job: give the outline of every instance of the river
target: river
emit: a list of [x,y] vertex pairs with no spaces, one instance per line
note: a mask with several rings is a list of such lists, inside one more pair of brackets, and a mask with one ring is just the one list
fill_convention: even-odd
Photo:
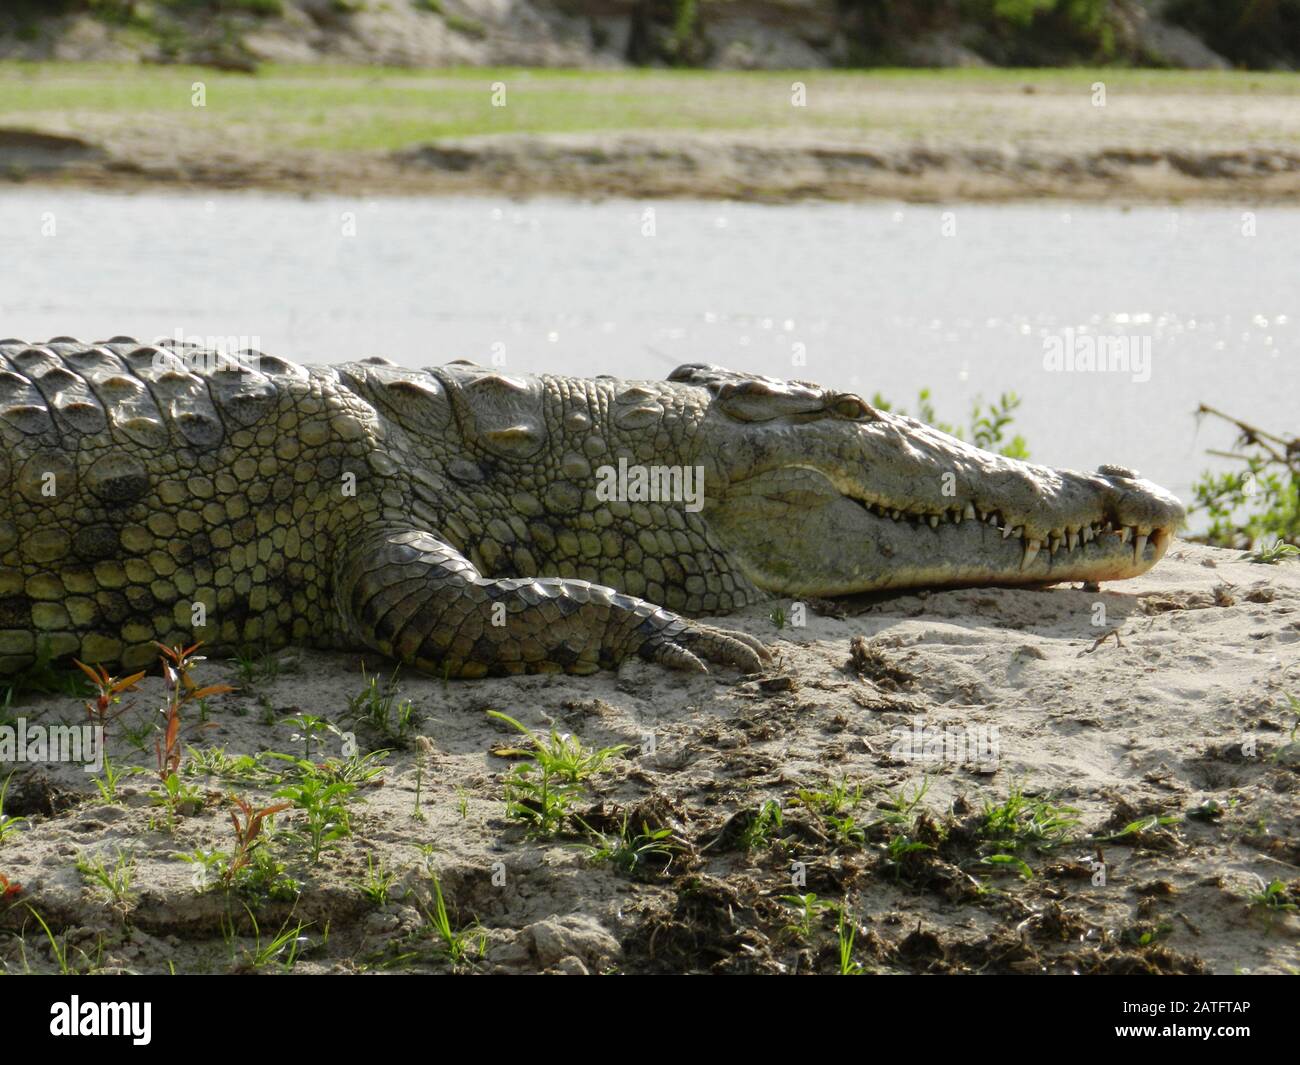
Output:
[[[1036,460],[1085,470],[1105,461],[1132,466],[1186,498],[1210,448],[1227,446],[1231,434],[1191,415],[1206,401],[1277,432],[1296,432],[1300,386],[1297,344],[1300,209],[1196,207],[817,205],[758,206],[733,203],[468,199],[303,199],[262,194],[107,194],[42,188],[0,194],[0,334],[40,340],[62,333],[97,340],[116,334],[243,339],[269,353],[313,363],[380,355],[418,368],[462,357],[519,371],[660,378],[681,362],[708,362],[773,376],[802,378],[887,398],[914,413],[917,389],[930,387],[941,419],[964,421],[972,400],[1014,390],[1024,400],[1015,421]],[[1084,354],[1104,335],[1113,367],[1090,371]]]

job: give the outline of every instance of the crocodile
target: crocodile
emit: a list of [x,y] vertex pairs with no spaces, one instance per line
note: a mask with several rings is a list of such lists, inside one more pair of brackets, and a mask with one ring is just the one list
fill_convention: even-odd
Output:
[[153,660],[156,646],[201,641],[220,654],[298,644],[377,652],[434,675],[465,678],[533,672],[591,673],[635,655],[674,668],[707,672],[710,665],[760,672],[770,652],[758,638],[703,622],[771,597],[831,597],[882,589],[1117,580],[1143,573],[1162,557],[1184,512],[1178,500],[1126,467],[1105,465],[1086,475],[995,455],[849,393],[699,364],[681,366],[664,380],[531,376],[460,362],[415,370],[378,357],[332,366],[307,366],[249,350],[234,355],[176,342],[141,343],[125,336],[91,344],[59,336],[43,344],[0,340],[0,674],[21,670],[43,653],[131,669]]

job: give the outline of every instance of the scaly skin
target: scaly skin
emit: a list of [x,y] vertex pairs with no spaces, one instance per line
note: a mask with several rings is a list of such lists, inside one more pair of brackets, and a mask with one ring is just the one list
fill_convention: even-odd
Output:
[[[697,366],[681,367],[666,383],[517,376],[457,363],[417,372],[377,358],[335,367],[305,367],[249,352],[237,367],[212,352],[142,345],[125,337],[93,346],[62,337],[43,345],[0,342],[0,674],[30,665],[43,638],[54,654],[131,669],[154,659],[153,644],[204,641],[217,652],[298,644],[376,649],[433,674],[461,677],[543,671],[592,672],[635,654],[674,667],[704,671],[706,661],[757,672],[768,655],[758,640],[681,616],[724,614],[773,594],[830,595],[882,587],[1121,578],[1148,569],[1162,554],[1182,513],[1176,499],[1117,467],[1089,477],[1013,462],[975,449],[910,420],[874,411],[856,396]],[[620,462],[700,469],[704,508],[600,492],[601,469]]]

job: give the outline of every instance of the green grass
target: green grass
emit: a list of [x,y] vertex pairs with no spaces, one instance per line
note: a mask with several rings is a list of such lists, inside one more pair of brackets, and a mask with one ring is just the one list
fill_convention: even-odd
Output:
[[800,788],[791,803],[804,807],[821,822],[822,829],[835,844],[842,846],[861,846],[865,841],[865,828],[857,820],[852,812],[862,804],[863,794],[861,785],[850,785],[845,779],[831,784],[820,790]]
[[839,975],[862,975],[864,971],[863,966],[852,958],[856,935],[856,928],[853,923],[848,920],[844,908],[840,908],[838,935]]
[[367,874],[365,878],[355,882],[362,892],[370,901],[379,906],[387,905],[393,885],[397,879],[397,874],[386,868],[382,860],[376,863],[373,854],[367,854]]
[[1242,556],[1244,560],[1259,564],[1277,564],[1281,562],[1300,559],[1300,548],[1295,545],[1276,540],[1260,546],[1256,551]]
[[532,745],[529,751],[537,762],[552,776],[566,783],[578,785],[604,770],[607,762],[627,749],[628,745],[621,744],[599,749],[588,747],[576,736],[559,733],[553,726],[547,737],[536,733],[508,715],[489,709],[488,716],[504,722],[516,729],[529,739]]
[[27,907],[40,925],[49,943],[52,959],[57,963],[60,975],[70,975],[73,971],[68,961],[67,954],[68,947],[66,933],[61,940],[57,940],[45,919],[35,909],[28,905]]
[[4,842],[5,838],[18,830],[21,825],[27,821],[26,817],[9,816],[4,813],[4,804],[9,785],[16,770],[12,770],[0,783],[0,843]]
[[739,834],[738,841],[742,849],[746,852],[763,849],[770,846],[784,824],[784,819],[781,804],[775,800],[767,800],[760,805],[757,810],[744,826]]
[[1275,878],[1266,885],[1260,878],[1260,890],[1249,894],[1248,900],[1252,909],[1258,912],[1263,912],[1271,917],[1279,914],[1296,912],[1300,907],[1290,900],[1290,894],[1285,883]]
[[1184,819],[1180,816],[1174,815],[1150,815],[1131,822],[1116,832],[1103,836],[1092,836],[1091,843],[1113,843],[1132,838],[1140,839],[1143,834],[1155,829],[1178,824]]
[[[496,133],[572,133],[614,131],[779,131],[912,136],[928,131],[1011,136],[999,98],[1020,98],[1022,87],[1030,82],[1041,95],[1077,94],[1086,103],[1093,80],[1105,81],[1111,106],[1121,107],[1126,94],[1194,96],[1205,94],[1251,97],[1300,95],[1300,74],[1105,69],[993,70],[756,71],[652,70],[585,71],[487,68],[417,71],[395,68],[266,66],[254,77],[195,67],[103,63],[75,64],[0,62],[0,123],[40,128],[67,129],[92,137],[115,130],[150,130],[154,120],[262,144],[337,150],[396,149],[440,138]],[[1247,113],[1240,136],[1297,139],[1294,127],[1250,129]],[[1164,126],[1194,131],[1203,123],[1192,100],[1182,119],[1160,119]],[[808,85],[809,105],[801,108],[790,106],[790,84],[798,79]],[[490,87],[498,81],[507,85],[507,107],[492,107]],[[198,80],[206,86],[207,107],[191,107],[192,84]],[[909,93],[907,107],[894,106],[880,93]],[[1035,125],[1043,115],[1030,108]],[[1090,104],[1079,120],[1091,118]]]
[[[1004,848],[1016,849],[1032,844],[1044,849],[1058,845],[1067,839],[1069,831],[1079,824],[1077,809],[1025,795],[1019,785],[1012,785],[1008,799],[1000,804],[985,801],[981,831],[983,838]],[[1003,855],[994,855],[997,860],[1011,861]]]
[[531,755],[531,761],[513,767],[504,780],[504,794],[507,817],[526,823],[532,833],[545,837],[556,835],[565,825],[575,803],[585,796],[587,780],[604,771],[608,761],[626,750],[626,744],[597,749],[585,746],[577,737],[559,733],[554,727],[544,737],[504,713],[489,709],[488,716],[506,723],[527,737],[529,746],[514,753]]
[[454,969],[458,969],[475,958],[482,957],[486,947],[487,933],[475,922],[466,929],[457,929],[452,923],[438,877],[431,873],[434,896],[432,912],[426,912],[427,929],[436,937],[438,949]]
[[246,647],[235,653],[234,660],[238,670],[241,688],[250,688],[263,681],[272,681],[280,674],[281,663],[274,654],[264,650]]
[[[312,923],[299,921],[291,927],[292,917],[286,919],[277,933],[267,939],[263,939],[258,921],[252,910],[245,905],[245,909],[254,932],[254,943],[252,947],[239,949],[233,919],[222,918],[223,933],[231,959],[232,968],[236,971],[259,971],[273,966],[284,972],[290,972],[304,950],[310,949],[313,945],[303,933]],[[328,923],[324,935],[328,939]]]
[[134,859],[119,848],[110,856],[105,853],[79,853],[75,860],[75,867],[86,885],[100,889],[119,906],[126,909],[136,896],[133,888],[134,870]]
[[415,730],[422,718],[409,699],[398,699],[397,670],[384,682],[377,674],[367,674],[363,668],[364,687],[358,694],[349,698],[348,708],[342,716],[345,721],[366,726],[382,739],[399,748],[409,748]]
[[623,874],[634,875],[657,868],[666,872],[676,854],[682,850],[682,841],[676,838],[670,828],[653,829],[643,823],[641,833],[634,833],[630,829],[625,815],[618,831],[611,833],[591,832],[594,842],[581,847],[588,861],[594,863],[607,862]]

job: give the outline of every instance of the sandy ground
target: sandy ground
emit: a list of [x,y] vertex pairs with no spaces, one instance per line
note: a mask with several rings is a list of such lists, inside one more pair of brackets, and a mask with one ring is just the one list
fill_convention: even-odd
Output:
[[308,195],[476,195],[731,199],[759,202],[890,200],[912,202],[1001,202],[1056,198],[1076,202],[1286,204],[1300,201],[1300,150],[1247,147],[1212,149],[1110,147],[1096,150],[1042,150],[1020,146],[967,147],[958,145],[882,147],[842,138],[808,141],[770,136],[719,134],[632,134],[510,135],[450,139],[398,151],[260,150],[251,146],[197,142],[183,153],[120,139],[102,144],[79,140],[60,150],[58,166],[46,165],[47,154],[7,147],[0,131],[0,169],[15,183],[136,191],[164,188],[236,190],[259,189]]
[[[837,972],[850,931],[849,964],[871,972],[1294,973],[1300,966],[1300,750],[1286,693],[1300,694],[1300,565],[1255,566],[1230,553],[1177,542],[1150,575],[1090,592],[1073,585],[1041,590],[972,589],[848,602],[779,630],[762,608],[727,621],[767,639],[779,654],[769,676],[684,676],[631,662],[617,674],[452,682],[405,674],[397,684],[419,713],[414,733],[383,759],[384,773],[349,799],[353,831],[313,865],[293,837],[305,815],[282,812],[266,845],[300,887],[297,899],[204,886],[178,854],[231,846],[230,794],[268,802],[274,780],[197,772],[192,752],[182,773],[208,800],[168,825],[147,775],[126,779],[116,802],[101,802],[88,775],[75,765],[16,766],[5,814],[26,817],[0,845],[0,872],[16,885],[0,918],[0,965],[10,972],[59,967],[33,912],[41,914],[71,968],[111,971],[446,971],[454,966],[433,924],[436,876],[455,932],[470,931],[455,969],[477,972]],[[200,664],[200,680],[244,684],[241,691],[211,699],[210,727],[192,736],[194,747],[235,755],[303,750],[283,718],[306,711],[355,729],[361,752],[393,742],[346,719],[347,698],[364,687],[359,656],[282,651],[277,674],[245,684],[227,661]],[[628,745],[582,785],[556,834],[543,839],[507,813],[503,789],[528,743],[487,709],[603,747]],[[625,818],[634,835],[666,830],[673,852],[618,864],[582,849],[596,831],[613,835]],[[132,751],[125,731],[156,716],[162,681],[149,677],[109,743],[115,762],[153,766],[152,734]],[[123,854],[132,887],[120,901],[76,871],[77,857]],[[903,741],[918,724],[973,743],[931,760]],[[1018,791],[1032,803],[1013,839],[991,828],[988,812]],[[22,711],[33,722],[78,721],[73,699],[44,696]],[[384,902],[362,890],[371,865],[394,877]],[[1034,810],[1078,823],[1027,831]],[[817,895],[807,921],[787,897]],[[415,816],[418,759],[425,759],[420,817]],[[339,739],[330,736],[312,758],[338,754]],[[1274,881],[1273,907],[1250,902]],[[284,930],[299,948],[268,946]],[[841,803],[816,799],[841,784]]]
[[[1247,92],[1190,87],[1185,91],[1112,87],[1103,107],[1094,106],[1089,74],[1081,72],[1077,83],[1055,77],[1040,86],[1006,80],[994,84],[921,81],[896,88],[887,80],[808,76],[806,107],[792,107],[789,86],[773,81],[664,79],[576,84],[508,79],[520,108],[543,108],[547,121],[571,121],[579,127],[563,133],[543,130],[440,137],[419,136],[419,120],[438,121],[439,81],[426,78],[393,87],[403,105],[392,112],[315,106],[315,117],[275,108],[224,111],[211,121],[177,110],[10,110],[0,130],[0,179],[105,188],[263,188],[302,193],[542,195],[735,198],[764,201],[885,199],[995,201],[1050,197],[1131,202],[1295,202],[1300,196],[1300,107],[1289,87],[1260,85]],[[637,102],[626,127],[614,130],[594,102],[602,92]],[[358,137],[356,147],[310,147],[325,121]],[[385,130],[387,122],[409,130],[382,149],[368,147],[367,126]],[[551,98],[564,91],[581,94],[571,114]],[[427,99],[427,111],[410,112],[411,100]],[[453,112],[467,122],[480,112]],[[464,80],[444,86],[464,92]]]

